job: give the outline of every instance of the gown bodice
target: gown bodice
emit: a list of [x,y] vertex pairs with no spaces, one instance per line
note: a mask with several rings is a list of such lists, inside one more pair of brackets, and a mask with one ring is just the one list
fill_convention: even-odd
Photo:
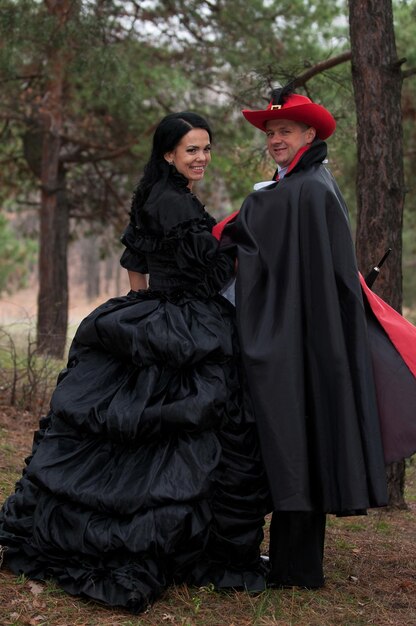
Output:
[[184,178],[178,174],[162,186],[155,185],[154,189],[142,209],[139,216],[132,215],[131,220],[121,239],[126,248],[121,260],[122,266],[129,270],[149,274],[149,290],[167,293],[180,291],[188,292],[201,297],[210,297],[217,293],[229,282],[234,270],[234,261],[230,254],[219,250],[218,242],[211,232],[216,220],[209,215],[200,201],[183,183]]

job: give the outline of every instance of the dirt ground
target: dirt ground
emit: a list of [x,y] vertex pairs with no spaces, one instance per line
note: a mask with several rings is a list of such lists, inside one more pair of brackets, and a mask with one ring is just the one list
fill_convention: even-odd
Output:
[[[160,626],[171,624],[186,626],[293,626],[356,626],[373,624],[379,626],[416,626],[416,465],[415,461],[407,466],[407,492],[408,510],[399,511],[373,510],[368,516],[338,519],[331,516],[328,520],[325,560],[326,586],[319,591],[283,590],[269,590],[255,597],[244,593],[218,594],[207,588],[200,589],[174,588],[143,615],[134,617],[123,610],[108,609],[83,599],[70,597],[50,582],[38,583],[12,575],[6,568],[0,569],[0,626]],[[37,420],[32,414],[3,404],[0,408],[0,497],[2,501],[10,493],[23,465],[23,459],[28,455]],[[267,523],[264,549],[267,550]]]
[[[319,591],[289,590],[269,590],[254,597],[246,593],[216,593],[211,588],[191,589],[180,587],[171,589],[147,612],[139,616],[132,615],[121,609],[109,609],[84,599],[69,596],[51,582],[41,583],[14,576],[4,566],[0,571],[0,626],[161,626],[165,625],[190,626],[416,626],[416,458],[407,464],[406,497],[409,509],[399,511],[373,510],[366,516],[347,518],[328,517],[325,557],[326,585]],[[0,387],[0,503],[11,493],[23,467],[24,458],[29,454],[39,415],[37,411],[9,406],[9,398]],[[0,326],[16,325],[21,332],[22,325],[33,326],[36,308],[36,289],[32,287],[0,301]],[[70,326],[73,330],[82,318],[98,304],[117,293],[104,294],[95,302],[87,302],[77,290],[71,289],[69,310]],[[267,553],[268,520],[266,520],[264,549]],[[128,284],[122,284],[122,292],[126,292]]]

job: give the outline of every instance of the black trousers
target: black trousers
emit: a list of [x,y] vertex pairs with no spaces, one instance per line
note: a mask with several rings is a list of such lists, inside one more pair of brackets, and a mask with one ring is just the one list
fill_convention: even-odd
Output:
[[268,582],[271,586],[298,586],[312,588],[320,587],[324,584],[323,561],[326,515],[319,512],[275,512],[273,512],[270,530],[270,545],[269,549],[270,571]]

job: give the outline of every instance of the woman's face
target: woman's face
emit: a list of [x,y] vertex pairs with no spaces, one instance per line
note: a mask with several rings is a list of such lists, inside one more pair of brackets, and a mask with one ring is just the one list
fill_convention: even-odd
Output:
[[184,135],[173,151],[167,153],[163,156],[168,162],[173,164],[176,168],[189,182],[188,187],[192,188],[193,182],[201,180],[204,176],[205,170],[211,159],[211,147],[209,135],[207,131],[199,128],[194,128]]

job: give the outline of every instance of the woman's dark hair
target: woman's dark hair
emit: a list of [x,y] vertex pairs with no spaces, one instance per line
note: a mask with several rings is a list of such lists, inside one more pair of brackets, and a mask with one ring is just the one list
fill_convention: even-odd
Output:
[[169,114],[161,120],[156,129],[153,138],[153,143],[150,158],[145,166],[143,175],[134,191],[131,208],[131,215],[133,218],[138,215],[151,190],[155,183],[168,175],[169,169],[169,165],[164,157],[165,153],[172,151],[186,134],[191,130],[195,128],[200,128],[206,130],[211,142],[212,138],[212,132],[206,120],[198,114],[192,112],[184,111],[182,112]]

